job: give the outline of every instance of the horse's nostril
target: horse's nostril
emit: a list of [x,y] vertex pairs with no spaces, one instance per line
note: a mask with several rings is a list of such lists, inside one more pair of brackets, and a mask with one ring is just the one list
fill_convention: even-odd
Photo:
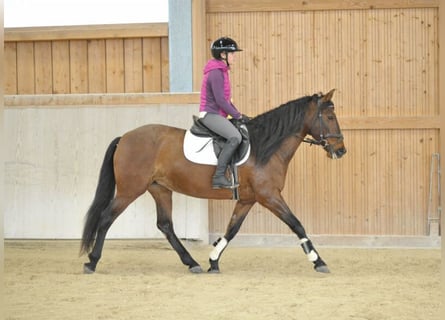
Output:
[[335,152],[337,156],[337,157],[341,157],[347,152],[345,148],[344,147],[339,149]]

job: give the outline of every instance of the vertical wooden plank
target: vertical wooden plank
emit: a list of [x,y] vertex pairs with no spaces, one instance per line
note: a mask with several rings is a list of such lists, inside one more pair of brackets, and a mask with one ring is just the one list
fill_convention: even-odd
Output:
[[144,88],[144,92],[161,92],[161,68],[160,64],[161,58],[161,45],[159,39],[149,38],[143,38],[143,70]]
[[88,63],[87,40],[70,40],[70,62],[70,93],[88,93]]
[[[270,14],[272,28],[270,36],[271,37],[270,41],[271,48],[281,48],[283,54],[288,56],[291,55],[298,61],[298,55],[294,53],[290,54],[291,47],[292,48],[297,40],[298,36],[291,40],[289,29],[293,28],[293,24],[291,21],[291,15],[287,12],[278,12]],[[287,87],[282,85],[283,74],[286,67],[292,68],[293,63],[293,59],[284,60],[279,58],[279,55],[276,54],[275,50],[271,50],[269,59],[270,63],[271,89],[270,93],[271,105],[276,105],[285,100],[288,102],[290,94]],[[295,75],[292,74],[288,81],[292,82]]]
[[439,36],[438,29],[439,25],[438,20],[438,10],[434,9],[425,9],[425,16],[422,24],[424,31],[424,43],[419,45],[424,49],[422,56],[424,60],[424,66],[420,71],[424,77],[424,81],[425,81],[422,94],[425,100],[425,113],[430,114],[439,114],[439,105],[438,101],[439,95],[437,83],[439,83],[439,68],[435,67],[439,65],[438,46]]
[[53,75],[53,92],[56,94],[63,94],[70,93],[70,62],[69,55],[70,57],[69,46],[69,41],[53,41],[52,44],[53,62],[52,60],[53,66],[52,65]]
[[17,45],[17,59],[20,63],[17,64],[17,94],[35,94],[35,81],[34,83],[35,75],[34,52],[34,42],[18,42]]
[[5,83],[4,92],[6,94],[17,94],[17,47],[16,42],[5,42],[4,47],[4,59],[5,57],[4,68],[5,77],[4,79]]
[[170,88],[169,69],[169,45],[168,38],[166,37],[161,37],[160,42],[161,40],[161,58],[160,62],[161,70],[161,91],[164,92],[169,92]]
[[[439,52],[439,61],[440,61],[438,74],[439,72],[437,87],[439,88],[443,88],[445,84],[445,50],[442,46]],[[438,111],[440,115],[441,123],[445,123],[445,90],[441,89],[438,95]],[[441,1],[439,5],[439,9],[438,16],[439,24],[438,26],[439,30],[445,30],[445,4]],[[439,132],[440,136],[440,152],[442,163],[444,163],[445,147],[445,129],[443,125],[442,125]],[[442,203],[445,201],[445,175],[442,169],[441,179],[440,181],[441,185],[440,196]],[[445,228],[445,220],[443,217],[443,208],[442,213],[440,224],[442,239],[442,245],[445,245],[445,237],[443,237],[443,232]],[[445,43],[445,32],[440,32],[438,40],[439,43]],[[442,277],[442,285],[445,285],[445,277]],[[444,272],[444,268],[442,264],[442,272]],[[444,253],[442,251],[442,258],[444,257]]]
[[426,10],[421,8],[414,10],[414,17],[411,19],[416,19],[417,21],[413,23],[413,28],[416,33],[415,40],[413,43],[412,55],[413,63],[413,68],[415,75],[414,81],[415,83],[415,97],[412,106],[412,114],[414,115],[419,111],[425,114],[427,109],[424,92],[426,91],[425,85],[426,83],[426,74],[425,70],[426,64],[426,50],[428,50],[429,46],[425,41],[427,36],[426,18]]
[[124,65],[124,58],[123,39],[105,39],[106,47],[106,69],[107,89],[107,93],[112,93],[125,92]]
[[364,193],[364,206],[366,211],[364,213],[364,221],[362,222],[364,226],[364,233],[369,234],[375,224],[375,219],[376,215],[375,208],[375,204],[373,200],[372,194],[375,194],[376,190],[376,163],[377,149],[378,145],[375,141],[375,139],[369,141],[369,133],[364,136],[366,143],[367,147],[365,153],[364,162],[365,166],[364,171],[365,172],[364,181],[365,186]]
[[402,34],[404,17],[403,11],[395,10],[382,10],[381,18],[382,20],[380,24],[385,35],[381,55],[382,64],[384,67],[385,77],[380,77],[384,80],[380,89],[382,100],[381,110],[379,110],[379,114],[391,115],[395,116],[400,115],[401,111],[400,106],[404,104],[401,95],[403,88],[401,78],[405,78],[402,71],[407,71],[403,65],[407,59],[403,58],[404,54],[402,51],[404,50],[407,44],[403,44]]
[[88,93],[106,93],[106,59],[105,40],[90,40],[87,42],[88,76]]
[[[337,208],[336,216],[344,225],[343,233],[340,229],[338,233],[349,234],[364,234],[363,225],[362,221],[364,221],[363,215],[365,211],[363,208],[365,207],[363,198],[364,198],[365,181],[364,177],[366,173],[364,169],[364,162],[366,150],[359,148],[353,152],[361,153],[354,157],[350,157],[342,158],[341,161],[345,161],[341,167],[342,174],[338,178],[338,180],[345,184],[338,190],[341,194],[340,198],[343,203]],[[347,149],[351,146],[362,145],[363,139],[363,135],[358,130],[353,133],[349,131],[344,133],[347,144]]]
[[143,85],[142,66],[142,41],[140,37],[135,39],[125,39],[124,43],[125,79],[125,92],[130,93],[143,92],[142,83]]
[[372,101],[367,101],[363,106],[367,108],[365,112],[368,116],[376,115],[376,112],[383,102],[379,100],[384,99],[384,95],[380,93],[380,89],[385,87],[381,84],[385,78],[379,75],[386,74],[383,64],[383,42],[385,31],[381,28],[380,17],[381,11],[377,10],[369,11],[368,22],[368,30],[369,34],[367,36],[369,43],[369,60],[365,62],[367,65],[369,79],[367,91],[369,96],[373,98],[372,105],[372,109],[368,108],[371,106],[369,103]]
[[[347,114],[362,116],[365,112],[365,108],[369,93],[368,93],[367,89],[369,85],[369,74],[366,63],[363,62],[369,60],[369,51],[368,22],[368,11],[360,11],[356,12],[355,16],[360,15],[356,20],[352,19],[350,28],[360,28],[360,34],[353,40],[357,45],[353,46],[354,48],[359,47],[359,54],[356,62],[357,78],[351,79],[353,92],[360,93],[355,95],[356,99],[349,99],[349,108],[344,110],[346,115]],[[351,84],[349,81],[344,88],[349,88]]]
[[35,50],[35,90],[37,94],[49,94],[53,93],[52,76],[52,62],[51,64],[52,56],[52,50],[50,41],[37,41],[34,46]]

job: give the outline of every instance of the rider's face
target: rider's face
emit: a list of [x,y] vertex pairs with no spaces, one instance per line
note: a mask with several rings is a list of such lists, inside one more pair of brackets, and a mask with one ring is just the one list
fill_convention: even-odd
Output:
[[226,52],[228,53],[223,53],[221,54],[222,58],[224,58],[225,59],[227,55],[227,61],[229,65],[232,65],[235,61],[235,52]]
[[235,61],[235,52],[228,52],[227,54],[227,58],[229,65],[232,65]]

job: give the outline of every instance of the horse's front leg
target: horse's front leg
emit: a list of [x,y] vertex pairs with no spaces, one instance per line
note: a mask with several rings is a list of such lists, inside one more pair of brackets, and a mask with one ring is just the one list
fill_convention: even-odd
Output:
[[301,223],[291,211],[284,200],[279,192],[273,196],[269,195],[258,200],[261,204],[270,210],[287,225],[299,237],[301,246],[309,261],[313,262],[314,268],[317,272],[328,273],[330,272],[326,264],[322,259],[315,248],[311,241],[308,237],[304,228]]
[[174,231],[172,217],[172,191],[155,183],[149,186],[148,190],[151,194],[156,202],[157,214],[157,227],[162,231],[173,248],[179,256],[183,264],[188,266],[191,273],[201,273],[202,269],[199,264],[195,261],[177,237]]
[[255,202],[243,203],[245,202],[238,201],[235,207],[230,221],[227,227],[224,237],[220,238],[213,244],[214,248],[211,252],[209,258],[210,267],[208,270],[209,273],[220,273],[219,264],[219,260],[223,251],[227,246],[229,242],[233,239],[239,230],[245,218]]

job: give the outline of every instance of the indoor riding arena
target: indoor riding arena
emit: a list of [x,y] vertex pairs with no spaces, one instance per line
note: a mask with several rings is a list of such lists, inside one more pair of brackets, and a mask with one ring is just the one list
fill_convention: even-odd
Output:
[[[4,34],[4,129],[5,133],[4,172],[4,319],[161,319],[166,320],[189,319],[408,320],[443,319],[442,240],[441,200],[444,196],[444,178],[440,167],[444,163],[445,79],[445,50],[439,50],[445,39],[445,4],[438,0],[386,1],[315,1],[169,0],[169,23],[152,23],[51,27],[6,28]],[[227,248],[220,239],[239,216],[231,214],[243,201],[207,199],[172,192],[173,231],[204,272],[198,273],[182,263],[177,253],[157,225],[157,204],[147,192],[128,206],[108,230],[100,260],[94,271],[84,267],[90,257],[80,252],[86,215],[95,196],[102,164],[109,144],[115,138],[145,124],[161,124],[189,130],[199,110],[202,70],[210,55],[210,42],[221,36],[231,36],[242,48],[230,73],[233,103],[252,119],[299,97],[325,94],[335,88],[332,100],[347,153],[340,159],[330,159],[321,145],[302,142],[286,169],[286,185],[278,191],[311,240],[301,239],[272,212],[256,202]],[[322,257],[330,272],[314,271],[313,256]],[[220,272],[206,272],[217,253]],[[168,158],[172,165],[181,156]]]

